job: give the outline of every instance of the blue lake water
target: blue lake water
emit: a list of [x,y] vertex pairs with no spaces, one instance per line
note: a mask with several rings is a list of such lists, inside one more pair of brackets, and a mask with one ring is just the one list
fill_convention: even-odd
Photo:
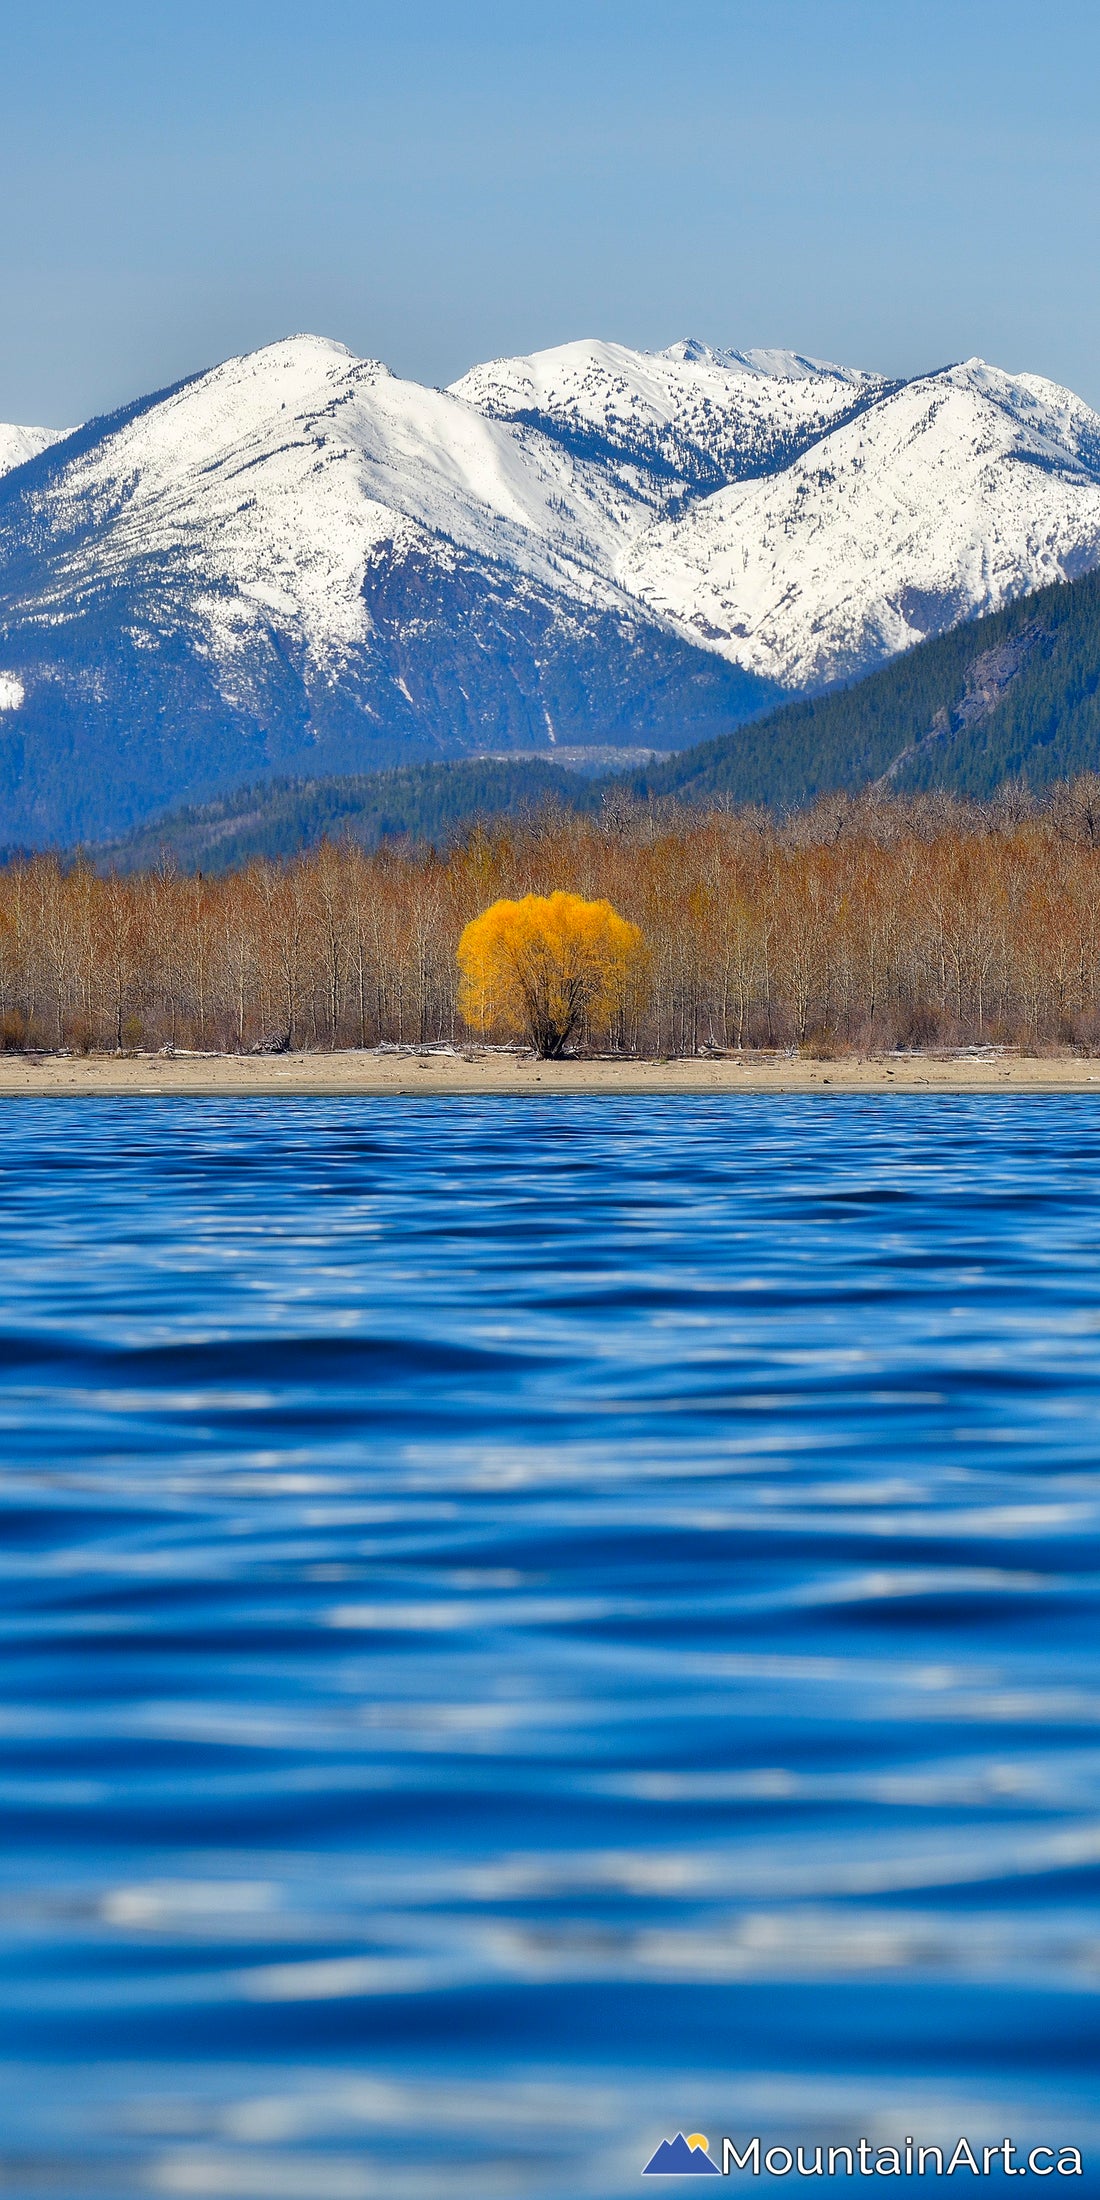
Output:
[[790,2143],[852,2139],[1080,2144],[1087,2177],[1061,2189],[1100,2191],[1095,2071],[1100,2030],[1098,1500],[1100,1493],[1100,1098],[799,1098],[4,1102],[0,1116],[0,1431],[2,1435],[2,2191],[69,2200],[200,2194],[218,2200],[609,2200],[682,2186],[638,2184],[642,2162],[677,2129]]

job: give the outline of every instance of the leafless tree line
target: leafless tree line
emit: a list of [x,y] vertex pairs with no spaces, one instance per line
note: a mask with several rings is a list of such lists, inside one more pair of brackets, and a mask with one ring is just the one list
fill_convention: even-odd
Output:
[[[987,1042],[1100,1046],[1100,780],[1060,788],[1041,809],[1017,790],[982,808],[947,800],[833,799],[784,824],[745,810],[665,811],[619,803],[597,817],[545,812],[520,825],[482,827],[450,852],[326,845],[291,862],[256,862],[223,877],[183,876],[169,867],[124,877],[40,855],[0,871],[0,1046],[74,1050],[336,1048],[468,1040],[457,1010],[456,944],[467,920],[498,897],[563,889],[608,900],[645,933],[648,961],[609,1038],[623,1052],[673,1056],[713,1048],[799,1045],[814,1050]],[[582,1043],[607,1045],[607,1033],[588,1033]]]

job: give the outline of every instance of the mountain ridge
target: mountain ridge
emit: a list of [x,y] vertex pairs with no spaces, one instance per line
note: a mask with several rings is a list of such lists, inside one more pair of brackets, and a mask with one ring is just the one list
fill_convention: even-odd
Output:
[[608,747],[676,750],[736,732],[783,698],[847,682],[924,637],[1100,563],[1100,418],[1070,392],[972,360],[905,383],[794,353],[721,351],[689,338],[650,354],[592,340],[472,369],[447,391],[424,388],[328,339],[299,336],[222,363],[40,446],[0,477],[0,805],[9,842],[106,838],[181,801],[211,799],[252,779],[364,772],[426,759]]

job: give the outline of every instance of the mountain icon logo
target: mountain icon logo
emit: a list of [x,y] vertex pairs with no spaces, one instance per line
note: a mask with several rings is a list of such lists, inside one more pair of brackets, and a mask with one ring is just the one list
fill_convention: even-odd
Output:
[[663,2140],[645,2166],[641,2174],[661,2176],[720,2175],[719,2168],[709,2155],[707,2135],[696,2132],[686,2136],[681,2131],[671,2140]]

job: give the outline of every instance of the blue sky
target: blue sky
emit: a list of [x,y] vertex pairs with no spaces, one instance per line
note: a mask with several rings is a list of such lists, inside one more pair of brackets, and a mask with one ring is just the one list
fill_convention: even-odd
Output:
[[422,380],[446,382],[474,360],[594,333],[653,347],[686,333],[733,345],[782,344],[896,373],[975,353],[1062,379],[1100,406],[1100,136],[1096,124],[1100,15],[1093,0],[912,0],[585,0],[535,7],[520,0],[311,0],[6,0],[0,91],[0,419],[67,423],[299,327],[325,332]]

